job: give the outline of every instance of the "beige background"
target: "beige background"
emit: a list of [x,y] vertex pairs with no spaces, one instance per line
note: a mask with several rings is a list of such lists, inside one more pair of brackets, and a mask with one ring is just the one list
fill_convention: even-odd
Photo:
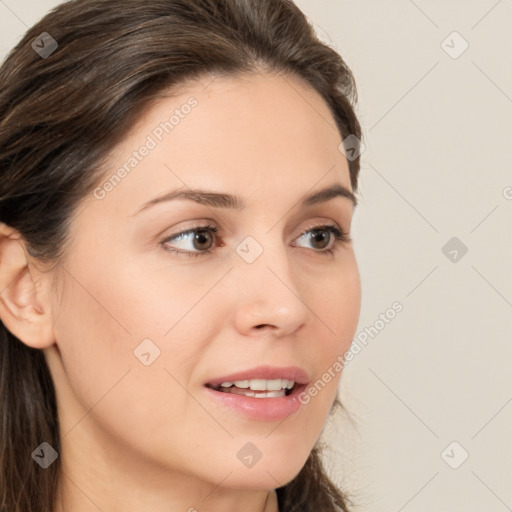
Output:
[[[353,231],[363,284],[363,302],[358,335],[373,326],[372,335],[344,371],[340,395],[355,421],[354,425],[340,414],[324,431],[333,449],[329,454],[329,467],[334,479],[352,490],[359,502],[356,512],[502,512],[512,509],[512,371],[512,58],[512,0],[392,0],[297,0],[298,4],[315,25],[322,39],[338,49],[355,74],[359,90],[359,114],[363,126],[366,149],[362,157],[361,184]],[[28,27],[59,2],[47,0],[0,0],[0,55],[2,59]],[[404,307],[383,329],[377,321],[396,300]],[[464,256],[456,246],[441,250],[454,236],[469,249]]]

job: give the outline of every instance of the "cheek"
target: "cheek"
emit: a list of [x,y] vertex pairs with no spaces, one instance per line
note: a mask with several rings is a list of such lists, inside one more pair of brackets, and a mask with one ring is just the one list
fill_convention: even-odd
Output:
[[337,390],[343,369],[342,361],[355,335],[359,319],[361,303],[361,287],[360,278],[355,259],[352,255],[342,268],[335,275],[331,275],[323,287],[317,286],[311,287],[312,292],[308,300],[315,317],[313,332],[313,341],[305,340],[304,353],[308,354],[307,360],[313,363],[316,371],[311,385],[303,394],[304,409],[309,410],[308,417],[312,429],[320,430],[331,409]]
[[[218,321],[215,294],[208,295],[209,290],[225,271],[218,267],[213,274],[195,275],[192,281],[189,273],[137,265],[111,258],[118,264],[110,263],[100,265],[98,261],[89,261],[89,266],[82,265],[68,266],[69,274],[54,306],[54,331],[61,358],[60,365],[53,368],[56,378],[56,388],[60,403],[65,407],[62,416],[64,433],[88,415],[82,426],[95,422],[115,437],[148,452],[159,443],[150,443],[145,433],[151,428],[151,439],[159,438],[168,443],[170,429],[174,438],[183,438],[183,447],[190,434],[190,425],[204,425],[204,413],[181,387],[188,385],[194,366]],[[192,421],[175,422],[175,418],[182,416]],[[161,277],[167,274],[171,276],[167,282]],[[95,273],[92,269],[101,269],[101,273]],[[200,428],[195,436],[201,437]]]
[[[59,421],[68,443],[81,443],[88,432],[95,432],[96,442],[103,442],[108,451],[113,442],[129,448],[126,453],[133,451],[142,453],[154,460],[165,459],[167,463],[186,466],[187,454],[175,447],[186,446],[191,436],[200,440],[205,423],[204,413],[177,382],[186,385],[188,377],[183,371],[198,350],[191,338],[185,344],[185,332],[177,330],[180,325],[166,337],[162,334],[169,330],[175,317],[183,316],[184,304],[176,304],[177,313],[168,314],[174,305],[170,303],[169,293],[165,293],[168,301],[164,302],[164,286],[157,293],[152,289],[144,291],[136,280],[125,280],[123,286],[114,286],[115,280],[111,274],[111,281],[88,279],[75,273],[76,280],[70,279],[66,284],[54,323],[55,336],[60,355],[59,363],[51,365],[59,406]],[[143,339],[149,340],[141,351],[137,349]],[[174,421],[181,416],[184,421]],[[149,359],[150,365],[143,364]]]
[[361,284],[357,265],[352,252],[347,255],[347,261],[334,273],[324,279],[323,286],[316,286],[308,285],[311,289],[311,295],[308,301],[315,317],[316,328],[320,338],[315,345],[315,350],[318,359],[321,359],[321,367],[326,371],[335,361],[338,356],[343,354],[349,347],[355,334],[358,324],[361,306]]
[[53,323],[56,341],[60,357],[61,372],[56,377],[61,381],[60,392],[67,392],[65,399],[67,403],[72,403],[71,394],[76,402],[66,413],[68,421],[73,421],[72,416],[81,412],[77,410],[81,406],[86,412],[106,393],[131,369],[143,365],[134,357],[133,349],[146,337],[150,338],[153,334],[152,329],[138,332],[133,329],[133,325],[137,322],[144,326],[154,326],[150,308],[139,301],[140,295],[127,288],[126,283],[131,281],[116,274],[113,266],[109,267],[93,260],[88,266],[79,262],[74,265],[68,265],[68,273],[53,307],[56,312]]

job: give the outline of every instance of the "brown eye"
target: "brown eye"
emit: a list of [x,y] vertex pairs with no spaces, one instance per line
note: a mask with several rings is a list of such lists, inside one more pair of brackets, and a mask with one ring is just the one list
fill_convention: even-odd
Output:
[[207,250],[211,247],[213,243],[213,239],[212,235],[209,231],[205,230],[196,230],[194,237],[194,248],[200,250]]
[[318,249],[325,249],[329,245],[332,233],[326,229],[315,229],[310,231],[311,235],[310,234],[311,241],[313,248]]
[[337,226],[335,225],[325,225],[304,230],[298,240],[307,241],[307,246],[302,245],[304,242],[298,244],[298,245],[311,248],[319,253],[328,255],[332,253],[340,244],[345,243],[349,244],[352,240],[348,234]]
[[208,225],[206,226],[200,226],[186,230],[166,238],[161,243],[167,251],[182,255],[193,256],[199,256],[209,254],[212,248],[215,244],[215,240],[217,232],[217,228],[213,226]]

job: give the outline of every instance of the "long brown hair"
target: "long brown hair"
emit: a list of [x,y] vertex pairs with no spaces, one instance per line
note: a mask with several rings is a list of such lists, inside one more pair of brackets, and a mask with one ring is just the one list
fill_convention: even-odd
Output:
[[[330,108],[343,140],[351,134],[361,140],[361,129],[353,108],[357,100],[354,76],[338,53],[318,40],[311,24],[291,0],[72,0],[57,7],[28,31],[8,56],[0,70],[0,221],[17,230],[24,239],[30,255],[42,261],[58,264],[65,254],[69,220],[79,204],[101,181],[101,165],[111,150],[127,133],[154,98],[175,86],[209,74],[232,75],[261,70],[284,71],[305,80],[321,95]],[[59,480],[60,458],[44,470],[30,456],[43,440],[60,452],[59,429],[54,385],[42,351],[30,348],[19,340],[0,321],[0,509],[4,512],[53,512]],[[277,490],[280,512],[316,511],[348,511],[348,498],[327,478],[316,446],[303,468],[294,480]],[[352,188],[357,191],[359,157],[348,161]],[[48,38],[41,40],[40,35],[47,32],[55,42]]]

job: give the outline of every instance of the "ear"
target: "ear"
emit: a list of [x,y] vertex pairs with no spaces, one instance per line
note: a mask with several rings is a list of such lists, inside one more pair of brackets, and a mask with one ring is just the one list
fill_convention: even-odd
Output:
[[50,308],[49,293],[50,275],[46,275],[38,270],[26,250],[25,242],[18,231],[0,222],[0,319],[7,329],[17,338],[30,347],[40,349],[46,348],[54,344],[54,336]]

